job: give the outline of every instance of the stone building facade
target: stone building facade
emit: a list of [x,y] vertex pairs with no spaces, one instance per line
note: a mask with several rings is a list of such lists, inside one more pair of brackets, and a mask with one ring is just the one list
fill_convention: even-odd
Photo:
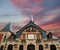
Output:
[[[50,32],[47,34],[47,32],[35,24],[33,21],[30,21],[29,23],[16,32],[16,34],[14,34],[15,33],[10,30],[10,23],[1,30],[0,30],[0,34],[3,34],[1,42],[0,42],[0,50],[60,50],[60,42],[59,39],[54,39],[52,33]],[[10,33],[11,35],[9,35]],[[9,36],[8,35],[9,35]]]

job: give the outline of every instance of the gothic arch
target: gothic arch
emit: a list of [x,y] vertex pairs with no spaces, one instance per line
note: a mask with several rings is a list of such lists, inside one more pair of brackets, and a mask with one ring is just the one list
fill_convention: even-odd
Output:
[[43,50],[43,45],[39,45],[39,50]]
[[35,46],[33,44],[29,44],[27,47],[27,50],[35,50]]
[[8,46],[7,50],[13,50],[13,45],[11,44],[9,45]]
[[20,45],[19,48],[19,50],[23,50],[23,45]]
[[56,46],[54,45],[50,45],[50,50],[56,50]]
[[0,50],[3,50],[4,46],[2,46],[1,45]]

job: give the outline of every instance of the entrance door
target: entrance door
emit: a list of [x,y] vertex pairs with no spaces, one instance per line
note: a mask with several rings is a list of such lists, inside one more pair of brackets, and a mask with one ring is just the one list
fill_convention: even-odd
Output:
[[43,50],[43,46],[41,45],[39,45],[39,50]]
[[50,50],[56,50],[56,46],[54,45],[50,45]]
[[35,50],[35,46],[32,44],[31,44],[27,46],[27,50]]
[[9,45],[7,49],[8,50],[13,50],[13,45]]

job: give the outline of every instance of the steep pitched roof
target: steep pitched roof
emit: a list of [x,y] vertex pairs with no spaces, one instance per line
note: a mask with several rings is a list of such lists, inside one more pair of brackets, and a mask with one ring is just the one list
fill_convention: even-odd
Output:
[[[10,32],[11,33],[11,37],[15,36],[14,32],[13,32],[11,27],[12,27],[11,23],[9,23],[1,30],[0,31],[4,32],[2,31],[6,32]],[[4,38],[4,40],[5,40],[5,39]]]
[[16,33],[16,37],[18,38],[22,31],[27,28],[27,27],[32,26],[36,28],[42,33],[45,38],[47,38],[46,33],[47,32],[35,24],[33,23],[35,22],[31,21],[30,22],[18,31]]
[[9,32],[13,34],[14,34],[11,29],[13,29],[10,27],[12,27],[11,23],[8,23],[4,28],[0,30],[0,31],[4,32],[2,31],[7,32]]
[[9,23],[1,30],[4,31],[10,31],[10,23]]

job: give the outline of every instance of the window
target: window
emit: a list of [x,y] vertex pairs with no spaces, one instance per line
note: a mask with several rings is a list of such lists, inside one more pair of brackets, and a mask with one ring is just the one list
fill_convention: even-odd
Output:
[[1,46],[0,50],[3,50],[4,46]]
[[50,50],[56,50],[56,46],[54,45],[50,45]]
[[43,46],[41,45],[39,45],[39,50],[43,50]]
[[31,44],[27,46],[27,50],[35,50],[35,46],[32,44]]
[[37,39],[40,39],[40,34],[37,34]]
[[19,48],[19,50],[23,50],[23,45],[20,45]]

